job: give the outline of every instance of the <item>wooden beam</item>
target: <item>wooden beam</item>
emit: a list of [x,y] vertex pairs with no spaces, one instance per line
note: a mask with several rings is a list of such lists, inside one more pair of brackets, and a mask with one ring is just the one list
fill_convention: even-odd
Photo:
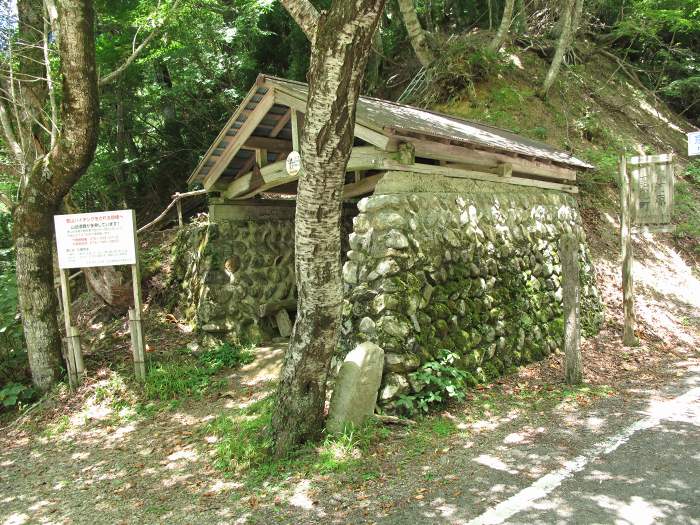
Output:
[[359,196],[373,191],[379,181],[383,177],[383,173],[372,175],[353,183],[345,184],[343,187],[342,198],[347,199]]
[[236,176],[239,176],[248,172],[252,169],[256,161],[256,157],[255,155],[251,155],[251,156],[245,163],[238,172]]
[[[223,193],[224,197],[231,199],[245,199],[278,186],[298,180],[298,176],[290,176],[286,170],[286,161],[282,160],[264,167],[260,171],[264,183],[257,186],[253,184],[253,178],[251,173],[243,175],[234,180]],[[346,171],[379,170],[383,169],[383,161],[388,160],[394,160],[398,154],[382,151],[374,147],[357,147],[352,150],[351,155]]]
[[291,109],[288,109],[285,114],[281,117],[275,126],[271,131],[270,136],[271,138],[275,138],[284,128],[289,121],[291,117]]
[[547,164],[543,162],[514,157],[508,155],[477,150],[465,147],[418,139],[411,137],[400,137],[400,140],[413,143],[416,157],[420,157],[438,160],[444,160],[454,163],[481,168],[485,167],[496,169],[502,164],[512,164],[512,171],[568,181],[576,181],[576,174],[575,170]]
[[672,154],[661,154],[659,155],[652,155],[638,156],[632,157],[627,160],[627,165],[634,165],[649,164],[671,162],[672,158]]
[[412,165],[405,165],[393,160],[384,160],[382,164],[381,168],[386,170],[397,171],[406,171],[418,173],[441,175],[449,177],[470,179],[491,182],[504,183],[522,186],[536,187],[546,189],[551,189],[573,193],[578,193],[578,189],[576,186],[557,183],[517,177],[505,178],[499,175],[477,171],[416,163]]
[[208,190],[212,187],[240,148],[249,138],[257,126],[257,124],[272,107],[275,101],[274,94],[274,90],[270,89],[258,103],[245,122],[238,130],[236,135],[229,138],[229,143],[225,150],[218,158],[203,181],[204,188]]
[[[555,190],[573,193],[578,193],[578,188],[573,185],[538,180],[467,169],[462,167],[429,165],[420,163],[408,164],[402,163],[399,159],[400,153],[385,152],[374,147],[356,147],[352,151],[346,171],[350,172],[367,170],[380,171],[401,171],[440,175],[456,178],[463,178]],[[242,176],[233,181],[224,192],[225,197],[231,199],[245,199],[278,186],[298,180],[298,176],[291,176],[287,173],[284,161],[279,161],[260,169],[263,183],[257,185],[253,184],[254,180],[251,173]],[[362,184],[371,185],[379,180],[371,176],[345,186],[347,190],[357,195],[356,191],[362,189],[365,193],[372,190],[364,190]],[[502,172],[507,174],[507,167],[503,167]]]
[[277,152],[280,151],[289,151],[291,146],[290,142],[286,140],[274,138],[254,136],[250,136],[245,142],[244,147],[258,150],[259,149],[264,149]]

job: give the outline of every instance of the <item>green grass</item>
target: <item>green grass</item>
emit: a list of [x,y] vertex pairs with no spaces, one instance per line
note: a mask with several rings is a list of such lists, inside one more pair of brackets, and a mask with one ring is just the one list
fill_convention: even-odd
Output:
[[165,401],[188,397],[200,398],[210,391],[225,384],[215,379],[215,375],[225,368],[234,368],[252,361],[253,355],[249,348],[233,346],[226,343],[217,347],[202,352],[195,357],[187,351],[181,352],[168,361],[152,363],[148,370],[144,390],[147,399]]
[[373,443],[388,438],[390,431],[372,419],[360,428],[348,428],[338,435],[326,435],[322,442],[305,446],[283,459],[274,459],[271,455],[272,440],[269,432],[271,416],[274,405],[274,396],[269,396],[245,408],[226,415],[221,415],[200,430],[200,434],[217,438],[214,448],[213,466],[228,475],[243,478],[248,485],[255,486],[266,480],[283,478],[293,473],[316,474],[326,474],[352,471],[361,479],[371,479],[378,476],[376,470],[359,468]]

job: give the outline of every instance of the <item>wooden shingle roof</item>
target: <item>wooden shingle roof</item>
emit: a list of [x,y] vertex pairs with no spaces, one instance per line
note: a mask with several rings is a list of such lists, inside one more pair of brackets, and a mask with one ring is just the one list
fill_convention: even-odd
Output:
[[[499,128],[376,98],[360,96],[357,107],[355,131],[357,155],[367,159],[368,146],[381,153],[397,151],[402,144],[410,145],[415,156],[416,167],[439,164],[449,169],[477,169],[489,173],[512,173],[512,179],[499,179],[512,184],[535,185],[520,180],[526,178],[540,181],[540,187],[573,191],[576,171],[593,167],[567,152]],[[250,188],[267,188],[296,181],[279,173],[287,154],[298,147],[298,139],[308,94],[308,84],[260,74],[255,84],[211,146],[189,179],[190,184],[201,183],[208,189],[217,189],[232,198],[246,198],[252,195]],[[384,156],[370,169],[396,169],[396,159]],[[368,168],[358,161],[350,164],[363,171]]]

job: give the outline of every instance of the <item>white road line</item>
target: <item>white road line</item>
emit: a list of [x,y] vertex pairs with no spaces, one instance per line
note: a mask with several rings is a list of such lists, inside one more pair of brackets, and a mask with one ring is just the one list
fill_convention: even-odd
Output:
[[567,463],[560,469],[547,474],[508,499],[491,508],[479,516],[469,521],[465,525],[498,525],[514,515],[526,509],[535,501],[549,494],[565,480],[581,470],[591,461],[610,453],[629,440],[636,432],[656,426],[663,420],[673,416],[687,408],[687,404],[700,398],[700,388],[693,388],[684,394],[671,400],[659,404],[652,409],[650,416],[637,421],[619,433],[593,446],[585,452]]

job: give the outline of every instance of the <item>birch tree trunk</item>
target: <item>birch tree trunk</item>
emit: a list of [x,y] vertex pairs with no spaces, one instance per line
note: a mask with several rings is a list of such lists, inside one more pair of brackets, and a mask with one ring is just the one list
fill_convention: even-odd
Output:
[[[52,257],[53,233],[53,216],[70,189],[89,166],[96,146],[98,129],[98,106],[94,32],[95,15],[91,0],[63,0],[58,3],[59,27],[59,51],[62,74],[62,126],[55,146],[35,163],[22,186],[19,201],[14,211],[14,234],[17,256],[16,268],[21,312],[33,381],[38,389],[45,390],[58,380],[61,372],[61,339],[56,316],[57,300],[54,289]],[[18,3],[18,10],[32,7],[32,2],[24,0]],[[31,100],[26,104],[41,107],[41,99]],[[32,139],[41,145],[42,140],[32,132]]]
[[503,44],[509,31],[512,22],[515,0],[506,0],[502,18],[496,34],[490,43],[489,48],[492,52],[497,52]]
[[562,14],[561,31],[557,44],[556,50],[543,84],[540,94],[543,98],[546,97],[561,67],[565,54],[569,50],[578,26],[582,14],[583,0],[569,0],[565,6]]
[[436,59],[428,44],[425,32],[419,21],[415,7],[414,0],[398,0],[400,10],[408,35],[410,41],[416,55],[420,63],[423,67],[427,67]]
[[299,443],[319,437],[323,427],[327,380],[332,356],[338,343],[343,292],[340,259],[340,226],[343,182],[353,140],[356,105],[369,52],[384,0],[333,0],[330,10],[320,16],[307,0],[284,0],[285,7],[302,27],[313,44],[309,74],[309,91],[301,146],[302,168],[298,186],[295,225],[295,265],[298,294],[297,317],[283,367],[272,422],[275,456],[282,456]]

